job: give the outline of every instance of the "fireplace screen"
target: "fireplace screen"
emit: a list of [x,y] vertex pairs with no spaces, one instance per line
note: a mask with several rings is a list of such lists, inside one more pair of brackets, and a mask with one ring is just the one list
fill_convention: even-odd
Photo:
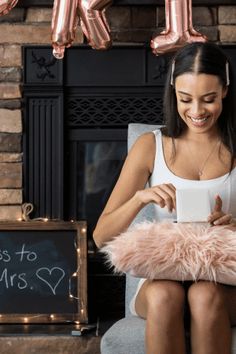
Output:
[[92,232],[100,215],[117,180],[127,153],[126,142],[126,129],[111,130],[111,129],[104,131],[100,129],[93,132],[89,130],[79,131],[73,131],[69,134],[66,152],[66,173],[65,178],[66,182],[65,191],[65,217],[69,220],[87,220],[90,236],[88,242],[89,250],[93,250],[94,246],[92,239]]

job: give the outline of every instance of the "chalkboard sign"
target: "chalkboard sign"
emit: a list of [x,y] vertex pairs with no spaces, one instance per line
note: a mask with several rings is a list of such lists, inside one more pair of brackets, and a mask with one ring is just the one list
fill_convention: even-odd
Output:
[[39,323],[72,322],[87,323],[87,253],[86,222],[79,222],[25,221],[27,222],[0,223],[0,323]]

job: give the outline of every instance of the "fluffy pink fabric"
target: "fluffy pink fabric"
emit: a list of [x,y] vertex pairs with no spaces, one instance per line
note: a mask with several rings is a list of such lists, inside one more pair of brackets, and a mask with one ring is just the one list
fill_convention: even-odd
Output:
[[114,266],[114,271],[129,273],[134,276],[152,279],[187,280],[207,280],[232,285],[236,285],[236,228],[225,226],[216,226],[212,227],[207,224],[193,223],[178,223],[164,222],[160,223],[154,222],[151,223],[145,222],[134,226],[107,243],[101,250],[106,256],[109,263]]

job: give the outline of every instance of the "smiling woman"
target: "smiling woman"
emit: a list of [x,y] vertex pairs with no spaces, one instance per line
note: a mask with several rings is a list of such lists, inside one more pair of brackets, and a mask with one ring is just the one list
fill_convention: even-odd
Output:
[[[119,238],[141,210],[148,204],[153,204],[158,228],[161,220],[167,220],[171,228],[176,217],[176,190],[191,189],[199,192],[205,189],[209,192],[211,208],[207,221],[216,227],[222,238],[226,236],[224,230],[218,227],[224,225],[233,228],[232,219],[236,214],[236,122],[233,95],[234,89],[229,60],[218,46],[208,43],[192,43],[179,50],[172,60],[167,76],[164,98],[165,127],[143,135],[135,143],[129,153],[116,185],[99,220],[94,233],[94,239],[99,247],[116,236]],[[191,346],[194,353],[230,354],[231,350],[231,326],[236,325],[236,287],[215,283],[208,280],[195,282],[181,282],[173,278],[173,274],[155,280],[146,274],[147,279],[141,278],[135,295],[130,304],[132,314],[146,319],[146,354],[167,353],[182,354],[186,352],[184,337],[184,308],[190,308],[191,324]],[[167,247],[150,247],[169,259],[167,243],[169,232],[163,234],[163,244]],[[151,253],[145,253],[150,248],[143,246],[142,254],[149,265],[153,258]],[[134,234],[130,239],[132,250],[137,244],[137,238]],[[143,230],[141,238],[148,242],[149,231]],[[178,236],[173,246],[173,255],[177,252]],[[206,247],[202,245],[207,254],[204,264],[206,264],[209,254]],[[190,230],[182,226],[188,236]],[[129,258],[130,269],[134,262]],[[139,254],[134,254],[135,260]],[[148,181],[149,187],[145,188]],[[156,233],[157,243],[159,238]],[[168,341],[171,335],[172,341]]]
[[175,85],[176,89],[177,103],[178,110],[181,117],[187,125],[189,124],[194,127],[207,129],[215,123],[219,116],[222,110],[222,100],[226,95],[227,91],[227,87],[222,87],[217,76],[202,74],[187,73],[177,77]]
[[[227,173],[228,169],[232,169],[234,165],[234,160],[230,152],[233,153],[233,148],[235,144],[232,140],[232,129],[235,125],[235,120],[233,111],[234,107],[232,92],[232,86],[229,79],[229,62],[225,55],[217,46],[209,43],[205,46],[194,44],[187,47],[173,58],[169,74],[171,85],[166,86],[164,107],[165,111],[166,121],[169,131],[169,136],[174,137],[182,135],[182,139],[178,139],[174,143],[181,153],[182,161],[190,160],[194,173],[190,176],[184,173],[185,178],[199,179],[199,177],[206,179],[210,179]],[[176,159],[172,159],[170,163],[170,168],[179,171],[183,173],[186,168],[180,165],[178,155]],[[219,168],[221,172],[217,174],[215,171]],[[214,171],[212,166],[216,166]],[[175,121],[172,116],[176,117]]]

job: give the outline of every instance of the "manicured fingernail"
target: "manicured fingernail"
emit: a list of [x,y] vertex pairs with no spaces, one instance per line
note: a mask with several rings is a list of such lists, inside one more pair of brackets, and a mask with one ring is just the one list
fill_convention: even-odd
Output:
[[219,221],[217,220],[213,222],[214,225],[218,225],[219,223]]

